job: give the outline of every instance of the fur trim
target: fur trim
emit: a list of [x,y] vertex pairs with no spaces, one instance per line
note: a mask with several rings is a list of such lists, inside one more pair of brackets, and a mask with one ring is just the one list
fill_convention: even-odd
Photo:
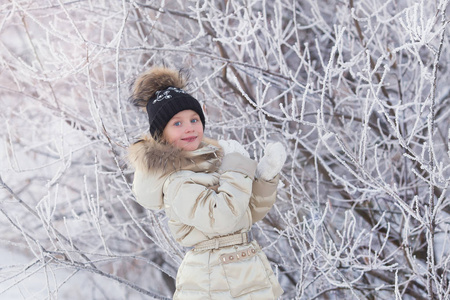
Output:
[[169,144],[162,143],[155,141],[150,135],[146,135],[129,147],[129,159],[134,168],[146,172],[156,172],[163,176],[175,171],[188,169],[195,171],[216,171],[219,167],[222,154],[221,148],[215,146],[216,142],[214,140],[203,138],[203,147],[194,151],[184,151]]
[[204,142],[213,146],[220,149],[221,155],[223,151],[217,140],[216,140],[209,138],[208,138],[204,136],[203,138],[203,142]]
[[131,98],[131,102],[136,106],[145,108],[149,99],[158,91],[166,89],[169,87],[173,87],[177,88],[182,89],[186,86],[186,80],[180,71],[178,71],[164,67],[153,67],[153,68],[142,74],[137,78],[133,86]]

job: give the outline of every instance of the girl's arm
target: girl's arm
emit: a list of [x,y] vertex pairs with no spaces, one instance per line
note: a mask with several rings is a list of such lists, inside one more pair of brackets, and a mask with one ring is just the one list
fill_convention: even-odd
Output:
[[279,180],[279,176],[276,177],[268,181],[261,179],[256,179],[253,183],[253,191],[250,202],[250,207],[252,215],[252,223],[255,223],[260,220],[263,219],[272,207],[276,200],[277,192],[277,188]]
[[252,215],[252,222],[254,223],[262,219],[266,215],[273,205],[275,203],[277,187],[279,179],[279,174],[283,166],[287,156],[284,147],[280,142],[268,144],[265,150],[265,153],[258,165],[256,172],[258,179],[256,179],[253,185],[253,193],[250,204]]
[[167,212],[175,214],[177,218],[186,225],[193,226],[205,233],[210,234],[228,234],[244,216],[248,208],[252,190],[253,180],[256,168],[256,162],[238,153],[232,153],[224,156],[222,164],[219,173],[197,173],[190,171],[180,171],[173,174],[169,177],[164,186],[165,203]]

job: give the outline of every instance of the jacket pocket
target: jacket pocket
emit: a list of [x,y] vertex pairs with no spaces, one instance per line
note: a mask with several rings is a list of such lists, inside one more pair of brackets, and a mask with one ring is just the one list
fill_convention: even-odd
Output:
[[225,254],[221,256],[221,262],[230,291],[232,297],[238,297],[251,292],[270,287],[271,285],[263,263],[257,254],[259,250],[252,247],[242,250],[238,250],[235,252]]

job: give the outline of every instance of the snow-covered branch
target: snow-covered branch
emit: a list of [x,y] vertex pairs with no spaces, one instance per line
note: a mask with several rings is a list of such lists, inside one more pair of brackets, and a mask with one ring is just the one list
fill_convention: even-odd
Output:
[[288,150],[288,159],[282,172],[278,200],[273,210],[253,228],[254,234],[267,253],[285,291],[282,299],[447,299],[450,295],[449,223],[450,219],[450,121],[448,1],[334,1],[242,0],[162,1],[40,1],[22,0],[0,4],[0,89],[1,115],[0,253],[8,253],[12,261],[0,261],[0,296],[32,296],[51,299],[76,294],[81,298],[169,298],[174,290],[174,279],[184,251],[169,235],[165,214],[145,210],[136,203],[131,189],[132,173],[126,158],[126,148],[149,128],[145,113],[131,106],[128,99],[133,78],[151,66],[164,64],[187,71],[190,76],[189,91],[204,105],[207,116],[206,135],[215,138],[233,138],[244,144],[255,160],[260,158],[267,143],[280,140]]

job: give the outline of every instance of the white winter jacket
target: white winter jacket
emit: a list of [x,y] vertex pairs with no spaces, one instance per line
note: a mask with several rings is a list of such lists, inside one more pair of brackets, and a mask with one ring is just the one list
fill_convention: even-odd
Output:
[[[201,242],[227,235],[249,231],[253,223],[262,219],[270,209],[275,201],[278,178],[268,182],[254,178],[256,162],[237,153],[232,153],[222,157],[221,150],[215,141],[205,139],[200,148],[194,151],[182,151],[171,146],[158,143],[147,136],[131,146],[129,150],[130,160],[135,169],[133,188],[137,201],[143,206],[150,209],[164,209],[169,219],[169,227],[176,241],[187,247],[192,247]],[[283,292],[270,266],[269,262],[257,243],[257,242],[202,251],[196,250],[188,251],[178,271],[174,299],[277,299]],[[224,254],[241,256],[240,261],[224,263],[219,258]],[[242,253],[249,253],[253,251],[257,255],[242,258]]]

